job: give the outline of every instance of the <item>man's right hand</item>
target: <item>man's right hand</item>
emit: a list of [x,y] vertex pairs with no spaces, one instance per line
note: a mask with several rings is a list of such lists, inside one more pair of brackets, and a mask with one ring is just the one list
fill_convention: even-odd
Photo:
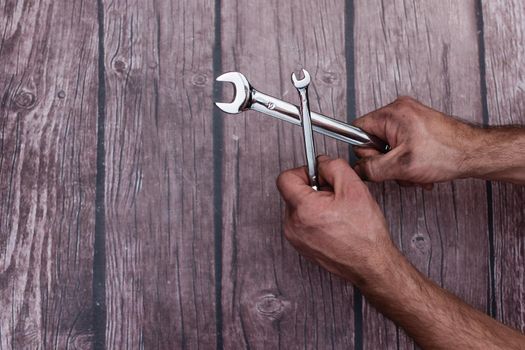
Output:
[[398,180],[401,185],[417,184],[428,189],[432,188],[433,183],[446,181],[463,177],[471,176],[471,162],[480,144],[482,129],[462,122],[430,108],[409,97],[401,97],[392,103],[355,120],[354,125],[388,142],[392,149],[386,155],[369,148],[354,148],[356,155],[361,158],[354,169],[364,179],[372,181]]

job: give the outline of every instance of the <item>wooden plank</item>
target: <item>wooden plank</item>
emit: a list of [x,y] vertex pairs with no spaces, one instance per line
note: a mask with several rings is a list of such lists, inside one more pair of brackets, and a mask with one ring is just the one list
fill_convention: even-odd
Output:
[[130,348],[211,348],[216,344],[214,270],[213,211],[211,197],[213,192],[212,143],[212,80],[213,2],[208,0],[154,1],[108,1],[104,1],[107,84],[107,113],[105,145],[106,171],[106,244],[107,260],[106,287],[107,321],[106,346],[111,349]]
[[[353,332],[352,287],[300,257],[282,236],[282,220],[284,208],[275,185],[275,179],[281,171],[305,164],[301,130],[253,112],[249,112],[236,116],[224,116],[223,221],[223,262],[222,295],[224,348],[284,348],[353,348]],[[254,86],[264,92],[298,103],[297,92],[290,80],[291,72],[305,66],[313,76],[313,85],[310,91],[312,109],[346,120],[346,78],[344,28],[344,3],[339,1],[294,1],[255,2],[243,7],[240,2],[224,2],[222,8],[222,71],[241,71]],[[318,152],[348,158],[348,146],[316,136]]]
[[93,340],[92,323],[93,314],[92,299],[93,240],[95,205],[97,91],[97,28],[96,5],[91,2],[38,2],[6,1],[0,7],[0,26],[2,35],[0,45],[0,193],[0,348],[34,349],[39,348],[90,348]]
[[[525,8],[521,1],[483,1],[484,33],[488,121],[491,125],[525,124],[525,69],[523,65],[525,58]],[[494,246],[494,270],[495,274],[494,287],[495,314],[498,319],[508,325],[525,332],[525,187],[500,183],[492,183]]]
[[[418,2],[398,0],[389,2],[377,1],[355,1],[355,46],[357,110],[360,115],[393,101],[398,95],[410,95],[438,110],[475,122],[482,122],[482,108],[480,92],[475,1],[449,2]],[[488,262],[487,201],[484,181],[466,180],[440,184],[431,193],[415,188],[401,188],[394,183],[378,184],[372,187],[386,214],[394,241],[416,267],[436,282],[475,307],[485,311],[487,307],[488,277],[489,271]],[[363,342],[366,349],[389,348],[412,348],[412,340],[367,304],[364,308]]]

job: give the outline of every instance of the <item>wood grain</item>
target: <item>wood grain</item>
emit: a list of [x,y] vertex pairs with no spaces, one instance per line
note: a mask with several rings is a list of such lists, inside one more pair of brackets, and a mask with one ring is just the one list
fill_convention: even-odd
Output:
[[[363,114],[392,101],[399,95],[408,94],[437,109],[473,122],[500,125],[525,123],[525,9],[520,1],[340,1],[272,1],[152,0],[101,0],[105,100],[98,100],[98,40],[97,5],[95,1],[3,1],[0,10],[0,348],[89,348],[103,343],[107,349],[164,348],[257,348],[337,348],[398,349],[413,348],[413,341],[365,302],[362,310],[354,310],[354,292],[352,286],[300,257],[282,236],[283,205],[274,183],[280,171],[305,164],[301,129],[253,112],[230,117],[213,110],[213,76],[228,70],[242,71],[259,90],[298,104],[298,95],[290,80],[290,73],[306,67],[312,75],[311,108],[341,120],[352,119],[353,82],[346,79],[355,75],[357,112]],[[386,213],[395,243],[422,272],[475,307],[491,313],[505,323],[525,332],[525,190],[518,186],[467,180],[438,185],[431,193],[387,183],[370,187]],[[105,249],[105,304],[94,307],[93,282],[96,193],[98,125],[104,128],[105,177],[104,181]],[[348,159],[348,145],[316,135],[317,152]],[[97,126],[97,102],[107,111]],[[344,31],[353,12],[354,33]],[[106,324],[95,324],[98,314],[107,313]],[[232,88],[224,85],[225,99]],[[478,48],[478,30],[484,39]],[[106,330],[100,340],[97,329]]]
[[[488,121],[492,125],[506,125],[510,124],[525,125],[525,69],[523,65],[525,61],[525,8],[521,1],[483,1],[484,32]],[[525,188],[521,186],[499,183],[492,183],[494,246],[494,291],[495,313],[498,319],[506,324],[525,332]]]
[[[474,122],[482,123],[482,107],[480,95],[480,75],[478,61],[477,32],[474,1],[450,2],[418,2],[398,0],[390,2],[374,1],[355,1],[355,63],[357,112],[362,114],[385,105],[401,95],[410,95],[438,110]],[[487,202],[484,181],[467,180],[441,184],[429,192],[414,188],[401,188],[393,183],[372,186],[374,193],[382,205],[389,223],[394,241],[414,265],[433,280],[475,307],[485,311],[487,307],[488,281],[488,253]],[[412,342],[402,331],[366,304],[364,308],[364,348],[370,349],[385,348],[412,348]]]
[[212,142],[212,85],[213,3],[209,1],[104,1],[107,85],[106,157],[106,277],[107,328],[106,343],[107,348],[211,348],[216,344],[214,273],[213,207],[211,199],[213,191]]
[[[223,258],[222,299],[224,323],[224,347],[228,349],[249,348],[265,349],[318,348],[353,348],[353,336],[352,287],[300,257],[282,236],[283,205],[275,185],[275,179],[281,171],[305,164],[301,130],[253,112],[248,112],[237,116],[224,116],[223,220]],[[242,2],[224,1],[222,8],[222,71],[234,70],[243,72],[254,86],[264,92],[298,103],[298,94],[290,80],[291,71],[304,67],[312,74],[311,109],[346,120],[346,80],[343,1],[258,1],[242,7]],[[348,146],[316,136],[318,152],[348,158]]]
[[0,26],[2,34],[0,45],[0,194],[0,349],[70,348],[90,348],[92,343],[92,266],[95,207],[97,85],[97,27],[96,6],[91,3],[6,1],[0,7]]

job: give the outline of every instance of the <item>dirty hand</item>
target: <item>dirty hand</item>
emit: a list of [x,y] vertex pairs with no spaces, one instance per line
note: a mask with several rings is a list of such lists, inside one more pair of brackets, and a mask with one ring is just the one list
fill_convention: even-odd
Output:
[[475,151],[481,129],[462,122],[430,108],[409,97],[401,97],[392,103],[355,120],[354,125],[388,142],[393,149],[386,154],[381,154],[373,149],[365,148],[354,148],[356,155],[361,158],[354,169],[364,179],[376,182],[388,180],[397,180],[402,185],[410,185],[417,184],[431,190],[433,183],[446,181],[469,176],[469,161]]
[[347,162],[341,159],[333,160],[325,156],[319,156],[318,161],[319,178],[322,191],[314,191],[308,184],[308,176],[304,167],[285,171],[277,178],[277,186],[286,203],[286,212],[284,232],[287,239],[301,254],[315,261],[331,272],[349,280],[359,286],[366,282],[364,278],[377,274],[384,261],[385,255],[394,250],[383,214],[367,188]]

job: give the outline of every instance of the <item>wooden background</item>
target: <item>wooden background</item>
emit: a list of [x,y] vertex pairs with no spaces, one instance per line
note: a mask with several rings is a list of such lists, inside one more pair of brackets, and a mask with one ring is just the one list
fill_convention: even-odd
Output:
[[[281,171],[304,164],[301,130],[252,112],[234,116],[223,115],[211,103],[231,96],[232,88],[214,83],[214,77],[228,70],[242,71],[258,89],[296,103],[299,98],[288,77],[292,71],[305,66],[312,74],[311,109],[347,121],[408,94],[435,108],[473,122],[494,125],[525,123],[525,6],[521,0],[409,1],[357,1],[99,0],[3,0],[0,11],[0,349],[164,348],[273,349],[409,349],[414,345],[404,332],[371,308],[353,287],[298,256],[281,234],[283,206],[273,181]],[[388,218],[395,243],[422,272],[475,307],[525,332],[525,188],[471,179],[440,184],[431,193],[390,183],[369,185]],[[347,145],[316,135],[318,152],[349,159],[353,158]]]

